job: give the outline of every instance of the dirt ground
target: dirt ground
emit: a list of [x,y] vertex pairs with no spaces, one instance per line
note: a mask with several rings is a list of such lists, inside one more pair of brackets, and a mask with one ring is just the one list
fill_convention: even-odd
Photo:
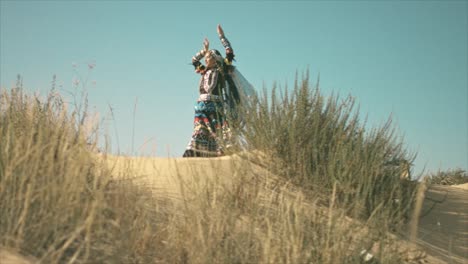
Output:
[[431,185],[426,192],[423,208],[419,222],[417,244],[424,248],[427,253],[442,260],[447,263],[468,264],[468,184],[453,186]]

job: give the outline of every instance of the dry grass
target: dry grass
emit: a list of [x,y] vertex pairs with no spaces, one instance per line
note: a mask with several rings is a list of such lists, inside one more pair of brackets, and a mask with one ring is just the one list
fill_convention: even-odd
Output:
[[349,96],[343,99],[335,95],[326,97],[321,94],[318,83],[312,87],[307,73],[300,82],[296,79],[292,92],[287,89],[281,90],[275,86],[270,93],[266,91],[252,105],[243,109],[247,124],[241,132],[240,136],[246,143],[247,148],[260,150],[268,156],[270,161],[265,167],[307,191],[322,193],[329,197],[335,186],[337,195],[336,204],[341,208],[347,210],[347,215],[366,221],[377,226],[395,230],[400,228],[409,214],[414,200],[416,183],[401,178],[403,172],[410,173],[409,167],[415,157],[406,150],[401,137],[397,135],[390,118],[383,126],[370,128],[365,122],[360,120],[359,109],[355,107],[355,99]]
[[[307,141],[313,135],[305,135],[299,146],[293,135],[283,138],[286,127],[267,118],[257,120],[246,127],[257,128],[258,122],[273,122],[278,130],[269,127],[273,141],[284,139],[291,149],[274,147],[256,135],[262,130],[255,130],[243,135],[249,144],[262,152],[250,152],[229,157],[209,159],[137,159],[111,156],[104,153],[98,155],[90,150],[89,141],[96,137],[85,132],[82,114],[67,111],[59,95],[50,95],[44,100],[26,95],[18,88],[0,93],[0,246],[12,249],[20,254],[34,257],[42,263],[362,263],[361,250],[372,251],[381,263],[394,263],[405,258],[390,232],[402,218],[408,205],[402,203],[387,207],[398,199],[408,199],[397,174],[397,169],[376,166],[373,162],[354,164],[365,160],[351,160],[356,167],[343,167],[342,159],[335,158],[331,149],[323,160],[306,159]],[[394,145],[377,131],[375,137],[365,138],[363,134],[341,133],[342,126],[336,126],[339,135],[354,135],[345,142],[351,142],[362,156],[388,151]],[[348,144],[342,149],[332,146],[344,157],[351,157]],[[351,169],[359,167],[362,174],[357,181],[352,178],[357,173]],[[341,178],[340,168],[344,168],[348,178]],[[335,135],[331,138],[324,134],[323,140],[339,138]],[[306,110],[303,119],[312,118]],[[369,175],[364,174],[367,168],[373,172]],[[374,148],[363,148],[360,143]],[[359,214],[359,219],[349,218]],[[290,133],[299,132],[295,127]]]
[[459,168],[457,169],[453,169],[445,171],[439,171],[435,173],[431,174],[426,177],[426,181],[430,184],[449,185],[459,185],[468,183],[468,173],[464,170]]
[[[332,206],[324,207],[319,196],[306,196],[301,190],[253,163],[244,156],[235,156],[229,159],[183,159],[177,160],[110,157],[109,162],[115,164],[116,172],[121,168],[141,172],[135,180],[152,189],[153,197],[158,201],[165,202],[166,222],[164,222],[165,235],[160,249],[167,253],[160,260],[165,263],[177,263],[186,261],[193,263],[351,263],[360,261],[360,252],[364,249],[370,249],[374,243],[380,239],[377,233],[372,233],[363,223],[349,219],[344,215],[344,211]],[[396,250],[392,253],[386,252],[387,257],[392,260],[399,256]],[[176,183],[166,186],[168,182]],[[126,173],[116,173],[122,175]]]

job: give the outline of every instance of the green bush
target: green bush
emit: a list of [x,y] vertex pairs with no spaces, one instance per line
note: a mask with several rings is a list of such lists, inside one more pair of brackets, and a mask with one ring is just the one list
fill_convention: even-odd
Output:
[[390,119],[381,127],[366,131],[365,126],[359,119],[359,110],[355,108],[355,101],[351,96],[341,100],[337,95],[332,95],[327,98],[321,94],[318,85],[311,87],[308,73],[299,85],[296,77],[293,91],[289,92],[286,86],[279,97],[277,85],[273,87],[269,96],[266,90],[252,104],[243,110],[247,125],[243,129],[241,137],[244,138],[250,148],[259,150],[272,161],[266,164],[269,169],[311,192],[319,193],[329,196],[335,184],[337,188],[338,203],[353,216],[359,216],[365,219],[378,217],[394,224],[400,223],[410,208],[414,194],[414,185],[400,179],[403,173],[408,171],[414,158],[404,148],[403,144],[396,135]]

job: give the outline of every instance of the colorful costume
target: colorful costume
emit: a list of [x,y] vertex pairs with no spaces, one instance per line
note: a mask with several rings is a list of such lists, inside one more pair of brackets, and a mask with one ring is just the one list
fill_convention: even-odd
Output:
[[[200,51],[192,58],[192,63],[196,70],[196,72],[201,74],[199,86],[199,97],[195,106],[194,129],[189,143],[183,156],[186,157],[200,157],[219,156],[223,154],[226,148],[230,146],[230,140],[231,134],[225,111],[224,105],[232,95],[229,95],[227,91],[228,71],[234,57],[234,54],[229,42],[224,36],[219,37],[226,51],[226,57],[224,60],[218,50]],[[205,67],[200,61],[204,56],[212,56],[216,61],[215,65],[209,68]]]
[[[192,63],[195,68],[196,72],[201,74],[199,86],[199,97],[195,106],[194,129],[191,138],[183,155],[185,157],[210,157],[223,155],[226,149],[230,147],[232,143],[231,133],[227,117],[238,123],[243,123],[243,118],[238,115],[237,107],[240,103],[247,104],[251,97],[255,96],[255,92],[252,86],[232,64],[234,57],[234,53],[230,43],[224,35],[220,35],[221,42],[226,52],[226,58],[222,57],[219,51],[215,50],[206,51],[202,50],[195,55],[192,59]],[[215,59],[216,63],[214,66],[207,68],[199,61],[206,56],[210,56]]]

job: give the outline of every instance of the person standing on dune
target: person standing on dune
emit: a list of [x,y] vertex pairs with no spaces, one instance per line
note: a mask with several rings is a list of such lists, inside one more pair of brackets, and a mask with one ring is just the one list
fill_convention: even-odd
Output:
[[[230,67],[234,58],[234,53],[230,43],[226,37],[221,26],[217,25],[217,31],[220,39],[226,53],[225,59],[217,49],[209,49],[209,41],[205,38],[203,45],[203,49],[196,54],[192,59],[192,64],[195,68],[195,72],[201,75],[199,86],[199,96],[195,106],[194,127],[191,138],[182,157],[203,157],[222,156],[229,145],[231,134],[224,106],[227,100],[234,100],[239,101],[239,96],[236,89],[230,88],[231,92],[226,91],[230,79],[229,75]],[[201,58],[205,58],[205,66],[200,62]]]

